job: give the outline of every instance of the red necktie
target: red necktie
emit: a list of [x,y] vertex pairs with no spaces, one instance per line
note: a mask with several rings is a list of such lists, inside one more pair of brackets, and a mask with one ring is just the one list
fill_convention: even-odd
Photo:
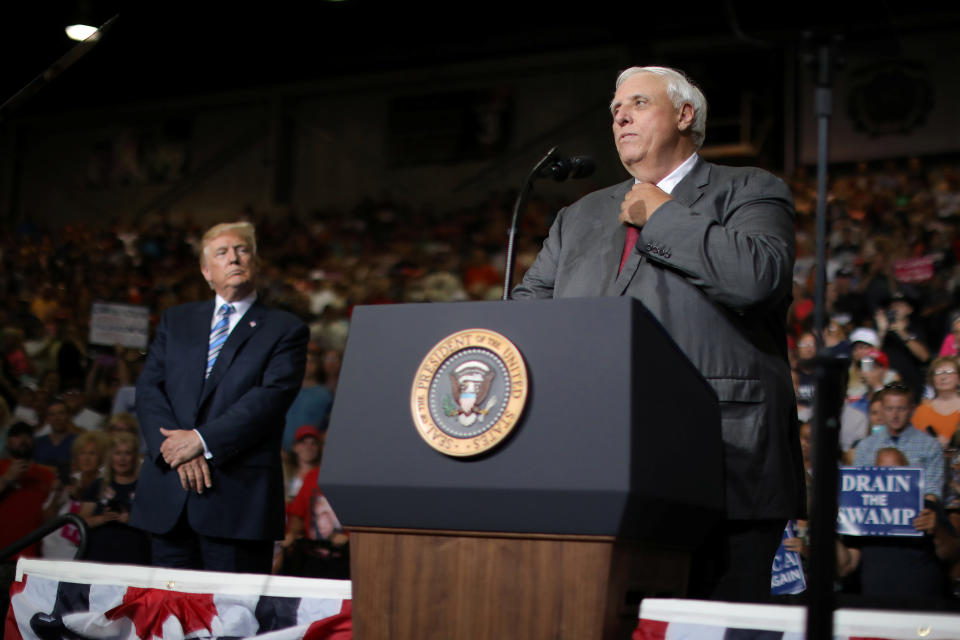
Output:
[[618,271],[618,275],[622,271],[623,267],[636,244],[639,237],[639,228],[628,224],[626,232],[626,236],[620,266]]

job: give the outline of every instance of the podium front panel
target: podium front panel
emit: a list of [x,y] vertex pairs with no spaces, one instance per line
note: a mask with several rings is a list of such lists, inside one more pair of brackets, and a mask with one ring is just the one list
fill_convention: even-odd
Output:
[[[634,299],[610,297],[560,300],[360,306],[354,311],[320,473],[320,485],[344,526],[624,536],[689,547],[723,510],[722,462],[718,406],[713,391],[643,305]],[[503,443],[476,457],[452,457],[436,451],[419,436],[409,410],[414,376],[423,358],[441,339],[464,329],[487,329],[501,334],[517,346],[525,361],[530,383],[526,405],[518,424]]]

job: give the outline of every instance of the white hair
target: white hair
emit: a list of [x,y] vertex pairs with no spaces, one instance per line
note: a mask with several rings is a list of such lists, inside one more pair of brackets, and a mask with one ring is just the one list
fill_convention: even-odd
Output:
[[675,108],[679,109],[685,102],[693,107],[694,115],[691,127],[691,138],[697,149],[702,147],[705,135],[707,108],[707,101],[701,90],[681,71],[666,67],[651,66],[632,67],[621,72],[616,81],[615,89],[619,88],[629,77],[641,73],[650,73],[663,77],[666,82],[667,93]]

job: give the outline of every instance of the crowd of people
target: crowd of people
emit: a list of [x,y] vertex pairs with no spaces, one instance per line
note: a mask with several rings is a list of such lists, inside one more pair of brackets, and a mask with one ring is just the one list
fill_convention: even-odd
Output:
[[[819,341],[828,357],[849,358],[849,369],[842,384],[845,397],[839,412],[839,464],[862,466],[906,466],[923,469],[925,500],[912,524],[922,537],[837,537],[838,589],[867,595],[911,598],[959,596],[960,560],[960,429],[960,370],[956,340],[960,333],[960,313],[957,260],[960,255],[960,173],[952,166],[925,169],[917,158],[901,166],[891,162],[871,171],[864,162],[831,184],[828,210],[826,324],[820,337],[813,332],[814,233],[813,229],[814,185],[801,174],[791,182],[798,210],[798,254],[795,266],[792,318],[795,340],[790,347],[804,455],[809,481],[813,410],[817,388],[812,361]],[[788,542],[790,549],[807,552],[803,535]]]
[[[91,303],[98,301],[145,306],[155,324],[164,310],[182,302],[209,298],[209,289],[196,272],[202,226],[156,215],[133,223],[75,222],[55,228],[24,222],[0,236],[0,321],[3,371],[0,377],[0,447],[0,547],[62,513],[78,513],[90,526],[89,560],[149,563],[149,549],[140,532],[126,524],[143,448],[136,417],[134,388],[146,351],[88,343]],[[880,464],[881,458],[924,468],[930,501],[920,522],[939,571],[931,593],[951,593],[947,576],[960,577],[960,545],[939,544],[960,532],[960,368],[956,359],[960,345],[960,172],[950,164],[925,165],[918,158],[871,167],[864,162],[832,180],[828,210],[827,325],[822,336],[813,335],[815,183],[803,170],[788,179],[796,204],[797,248],[789,345],[801,423],[811,419],[816,387],[810,360],[820,340],[833,353],[851,358],[840,438],[844,463]],[[304,384],[287,417],[283,439],[288,475],[288,533],[277,545],[275,571],[345,578],[348,538],[315,481],[353,306],[361,304],[498,299],[502,293],[503,242],[512,194],[498,194],[472,207],[442,212],[371,200],[348,212],[318,211],[305,220],[286,214],[248,212],[263,248],[258,289],[269,304],[291,311],[309,324],[311,336]],[[523,274],[560,203],[533,198],[524,217],[517,272]],[[27,552],[62,559],[75,553],[79,533],[67,525]],[[844,572],[869,571],[872,553],[841,540]],[[859,587],[869,592],[871,579],[863,578]]]

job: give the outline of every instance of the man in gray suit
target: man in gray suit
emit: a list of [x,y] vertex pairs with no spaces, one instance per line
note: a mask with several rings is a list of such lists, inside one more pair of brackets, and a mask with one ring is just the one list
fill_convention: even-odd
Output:
[[629,295],[642,300],[715,390],[720,403],[724,451],[727,518],[694,556],[689,592],[692,597],[737,600],[764,600],[769,596],[771,565],[787,519],[803,515],[805,490],[794,399],[786,345],[786,312],[790,302],[794,247],[794,213],[791,194],[783,182],[761,169],[725,167],[704,162],[697,154],[705,134],[706,102],[701,92],[680,71],[659,67],[634,67],[620,74],[611,106],[614,138],[622,163],[633,179],[590,194],[560,212],[539,255],[513,294],[514,298],[537,298]]

